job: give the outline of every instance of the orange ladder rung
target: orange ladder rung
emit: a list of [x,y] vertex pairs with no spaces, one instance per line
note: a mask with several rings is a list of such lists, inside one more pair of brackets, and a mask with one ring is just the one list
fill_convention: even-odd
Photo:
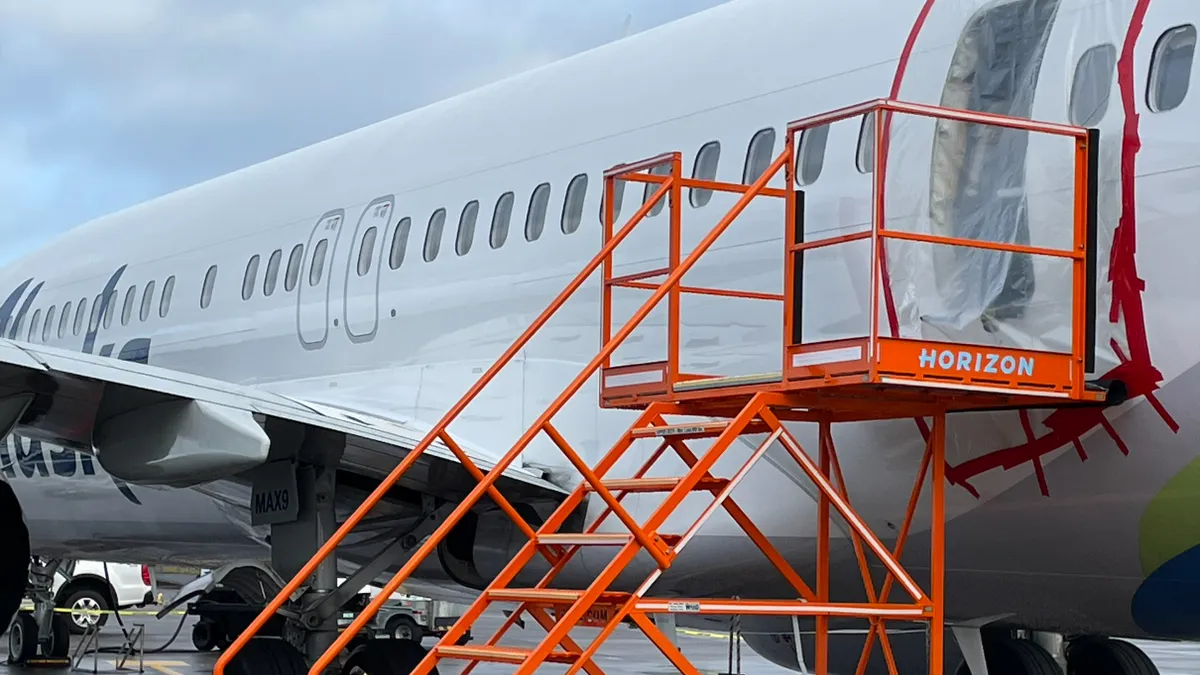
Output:
[[[669,436],[677,440],[717,437],[730,426],[731,421],[716,421],[700,423],[642,427],[630,430],[630,438],[643,438],[664,437]],[[767,425],[756,419],[742,434],[770,433]]]
[[[480,661],[496,663],[521,664],[532,654],[533,650],[510,647],[477,645],[475,646],[440,646],[433,648],[438,657],[473,661]],[[560,652],[553,652],[544,659],[546,662],[572,665],[581,658],[582,652]]]
[[[685,477],[657,477],[655,478],[641,478],[611,479],[603,481],[604,486],[610,491],[614,492],[619,491],[633,493],[644,493],[669,492],[686,479]],[[699,480],[692,491],[710,491],[714,489],[722,489],[729,483],[728,479],[706,477]],[[585,485],[585,491],[592,491],[595,489],[590,485]]]
[[[611,533],[548,533],[537,535],[538,545],[569,546],[622,546],[634,540],[633,534]],[[668,546],[672,546],[682,539],[682,535],[673,535],[660,534],[656,537]]]
[[[522,602],[534,605],[573,603],[583,596],[586,591],[580,590],[547,589],[537,588],[505,588],[503,589],[494,589],[486,591],[489,600],[499,602]],[[593,604],[603,606],[622,605],[631,597],[631,593],[611,592],[603,592]]]

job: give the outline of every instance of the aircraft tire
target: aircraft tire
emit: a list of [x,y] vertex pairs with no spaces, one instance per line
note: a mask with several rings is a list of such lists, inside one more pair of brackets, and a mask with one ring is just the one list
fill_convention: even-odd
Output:
[[[382,639],[369,641],[352,652],[342,669],[341,675],[409,675],[425,656],[427,652],[419,643],[409,640]],[[431,675],[439,675],[437,667],[431,671]]]
[[1067,675],[1159,675],[1158,669],[1145,653],[1134,644],[1120,640],[1102,637],[1085,637],[1071,641],[1067,654]]
[[231,661],[225,671],[227,675],[307,675],[309,667],[301,653],[289,643],[276,639],[251,639]]
[[215,634],[216,627],[213,621],[201,620],[194,625],[192,631],[192,639],[193,645],[197,651],[205,652],[210,651],[217,646],[217,638]]
[[51,640],[49,648],[50,656],[56,658],[67,658],[70,654],[71,630],[72,621],[62,613],[57,612],[52,614]]
[[[992,675],[1062,675],[1062,670],[1049,652],[1039,645],[1031,641],[1010,638],[984,639],[984,651],[988,672]],[[955,671],[957,675],[971,675],[965,659]]]
[[22,665],[36,656],[38,627],[35,619],[30,612],[18,612],[8,630],[8,664],[13,665]]

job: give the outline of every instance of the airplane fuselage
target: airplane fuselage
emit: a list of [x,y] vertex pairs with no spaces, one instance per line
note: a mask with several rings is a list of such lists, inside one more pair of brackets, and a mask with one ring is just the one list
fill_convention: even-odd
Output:
[[[11,337],[91,352],[99,343],[148,362],[284,394],[433,423],[601,246],[600,172],[612,165],[679,149],[690,173],[703,146],[721,144],[715,178],[744,181],[762,129],[774,129],[768,144],[777,153],[787,121],[885,95],[924,103],[975,104],[958,90],[983,78],[957,74],[964,65],[965,36],[997,3],[838,2],[828,5],[763,0],[733,4],[166,196],[77,228],[2,272],[0,293],[12,292]],[[1181,0],[1019,2],[1034,44],[1008,55],[1019,92],[1000,111],[1047,121],[1075,122],[1077,64],[1095,46],[1112,45],[1103,111],[1083,121],[1101,130],[1097,374],[1126,381],[1132,401],[1105,413],[974,414],[953,419],[949,433],[948,615],[953,621],[1003,615],[1021,625],[1062,632],[1200,638],[1180,599],[1195,596],[1200,570],[1189,562],[1200,540],[1192,523],[1197,450],[1188,425],[1200,414],[1196,347],[1200,294],[1193,275],[1200,202],[1189,189],[1200,171],[1193,93],[1169,111],[1149,108],[1146,87],[1157,42],[1170,29],[1200,18]],[[197,515],[190,526],[160,513],[145,515],[111,481],[51,472],[56,455],[47,450],[47,473],[7,473],[26,506],[32,530],[63,531],[65,519],[116,504],[113,519],[195,529],[193,540],[167,535],[96,538],[89,555],[152,551],[157,536],[163,557],[215,554],[244,533],[247,550],[258,550],[246,510],[212,506],[209,497],[185,490],[176,505]],[[451,432],[501,454],[598,349],[601,333],[597,284],[592,280]],[[782,315],[778,303],[713,299],[684,303],[682,370],[723,375],[779,371]],[[878,532],[902,520],[925,440],[913,419],[855,425],[834,436],[856,508]],[[691,596],[788,596],[787,587],[729,519],[716,516],[656,588]],[[852,230],[871,221],[871,171],[863,171],[858,121],[831,126],[818,176],[806,187],[806,223],[815,237]],[[812,566],[817,511],[800,470],[783,453],[771,454],[736,498],[759,526],[801,568]],[[688,279],[688,283],[744,290],[780,292],[782,211],[753,204]],[[931,157],[996,166],[1008,155],[970,157],[940,149],[932,128],[897,121],[887,168],[896,218],[934,211],[940,183],[930,178]],[[1028,236],[1038,246],[1059,238],[1072,155],[1046,140],[1029,139],[1019,160]],[[864,258],[853,251],[807,267],[814,340],[865,327]],[[1062,278],[1037,262],[1037,286],[1024,289],[1023,311],[1001,321],[1019,343],[1061,347]],[[629,424],[630,415],[597,409],[594,381],[556,418],[556,424],[593,462]],[[618,254],[618,274],[665,266],[664,215],[653,216]],[[685,205],[686,249],[729,209],[734,198],[714,194]],[[618,355],[618,363],[664,358],[664,318],[655,314]],[[96,504],[68,514],[37,497],[54,486],[95,485]],[[549,441],[534,443],[521,459],[526,466],[566,467]],[[970,337],[953,316],[934,328],[906,321],[902,306],[897,330]],[[894,259],[900,284],[921,294],[921,257]],[[569,571],[569,583],[583,584],[604,564],[600,552]],[[689,502],[662,530],[683,530],[705,504]],[[480,574],[495,574],[510,543],[496,542]],[[656,497],[635,494],[628,501],[637,516],[656,507]],[[641,202],[640,186],[626,188],[622,213],[627,218]],[[920,521],[908,548],[918,561],[928,547]],[[97,317],[96,300],[112,290],[111,316]],[[948,304],[971,294],[969,281],[940,299]],[[618,319],[643,299],[634,292],[618,304]],[[714,472],[728,474],[745,457],[734,452]],[[648,562],[621,579],[632,587],[649,571]],[[858,571],[834,577],[835,588],[851,589]],[[634,452],[614,473],[631,471],[646,457]],[[763,621],[758,629],[789,633],[790,627]],[[870,30],[844,16],[873,15]],[[69,549],[81,533],[55,539]]]

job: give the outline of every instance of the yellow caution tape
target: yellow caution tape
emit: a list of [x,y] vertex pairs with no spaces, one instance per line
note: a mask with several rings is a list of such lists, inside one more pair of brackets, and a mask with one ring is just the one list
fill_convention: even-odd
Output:
[[[62,608],[54,608],[54,612],[62,613],[92,615],[109,614],[116,614],[117,610],[82,609]],[[121,615],[156,615],[159,613],[154,610],[119,610]],[[177,609],[167,613],[170,615],[181,615],[186,614],[186,610]],[[33,612],[34,608],[32,605],[22,605],[20,609]]]
[[723,639],[728,639],[729,635],[728,633],[723,633],[707,631],[700,631],[683,628],[677,628],[677,633],[694,637],[699,637]]

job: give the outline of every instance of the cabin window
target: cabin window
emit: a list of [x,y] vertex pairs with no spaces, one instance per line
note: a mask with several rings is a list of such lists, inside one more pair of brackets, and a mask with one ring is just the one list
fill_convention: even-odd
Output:
[[321,282],[323,274],[323,268],[328,247],[328,239],[323,238],[315,246],[309,272],[309,279],[310,287],[315,287]]
[[550,183],[542,183],[535,188],[530,199],[525,227],[525,237],[527,241],[532,242],[539,239],[544,229],[551,189]]
[[760,178],[771,165],[773,157],[776,134],[774,128],[766,128],[757,132],[752,138],[748,147],[742,182],[746,184],[752,184]]
[[466,255],[472,247],[480,205],[477,200],[471,200],[464,208],[460,216],[460,220],[457,233],[456,244],[456,253],[460,256]]
[[801,133],[796,161],[795,174],[797,184],[801,186],[813,185],[819,177],[822,171],[826,150],[829,131],[829,124],[819,126],[806,129]]
[[27,342],[34,342],[36,336],[38,331],[39,324],[41,320],[42,310],[39,308],[33,313],[27,336]]
[[289,258],[285,275],[284,284],[285,293],[294,290],[298,282],[299,274],[302,266],[304,249],[304,244],[296,244],[291,251]]
[[112,322],[116,312],[115,306],[117,299],[115,291],[108,293],[104,304],[103,321],[103,327],[107,330],[111,328]]
[[252,296],[257,280],[257,276],[260,260],[260,256],[256,254],[249,259],[243,280],[242,295],[243,300],[249,300]]
[[373,263],[375,244],[378,234],[377,226],[370,226],[364,234],[360,247],[357,264],[357,274],[361,277],[366,276],[370,271]]
[[569,183],[566,192],[561,220],[561,229],[564,234],[571,234],[577,231],[581,225],[588,184],[588,176],[584,173],[576,175]]
[[1197,35],[1196,27],[1190,24],[1170,29],[1161,36],[1156,45],[1152,59],[1148,84],[1147,100],[1150,110],[1160,113],[1175,109],[1184,101],[1189,89]]
[[[701,147],[697,154],[692,175],[694,179],[710,181],[716,180],[720,154],[720,141],[710,141]],[[694,189],[689,189],[689,200],[693,207],[698,208],[708,205],[714,191],[706,189]]]
[[153,304],[154,295],[156,283],[153,279],[147,282],[144,290],[139,315],[139,320],[143,322],[149,318]]
[[42,342],[47,342],[50,340],[53,330],[53,326],[55,322],[57,307],[53,304],[47,311],[45,322],[42,331]]
[[130,286],[127,290],[123,304],[121,319],[122,326],[127,326],[131,318],[136,296],[136,286]]
[[400,220],[394,229],[391,244],[389,258],[389,267],[394,270],[399,268],[404,260],[411,227],[411,218],[405,217]]
[[206,308],[210,305],[213,293],[218,267],[214,265],[207,270],[202,287],[200,302],[200,306],[202,309]]
[[88,314],[88,298],[84,297],[79,302],[76,308],[76,314],[73,327],[73,335],[78,336],[84,329],[84,323]]
[[176,277],[172,275],[165,281],[163,289],[162,297],[160,301],[159,314],[161,318],[165,318],[168,314],[175,284]]
[[266,271],[264,277],[264,283],[263,290],[264,296],[268,296],[272,295],[277,285],[278,279],[278,275],[282,260],[282,249],[276,249],[270,256],[267,265]]
[[[623,203],[623,197],[626,185],[626,181],[620,180],[613,180],[614,205],[613,212],[613,222],[615,226],[618,223]],[[599,218],[602,225],[605,223],[605,193],[604,182],[601,182],[601,194]]]
[[444,226],[446,218],[446,210],[443,208],[439,208],[431,215],[428,225],[424,244],[423,257],[426,262],[433,262],[437,257],[440,251],[440,246],[443,235]]
[[510,191],[501,195],[496,204],[493,215],[489,239],[490,246],[494,249],[500,248],[507,240],[515,197],[514,193]]
[[73,301],[68,301],[63,308],[57,332],[57,337],[62,340],[66,335],[71,322],[71,312],[73,304]]
[[1093,127],[1102,120],[1108,108],[1114,71],[1117,59],[1117,51],[1114,45],[1106,44],[1089,48],[1082,56],[1076,65],[1069,103],[1069,116],[1071,123],[1078,126]]
[[873,173],[875,166],[876,134],[875,130],[876,112],[869,112],[864,114],[861,123],[856,155],[856,166],[859,172],[865,174]]

